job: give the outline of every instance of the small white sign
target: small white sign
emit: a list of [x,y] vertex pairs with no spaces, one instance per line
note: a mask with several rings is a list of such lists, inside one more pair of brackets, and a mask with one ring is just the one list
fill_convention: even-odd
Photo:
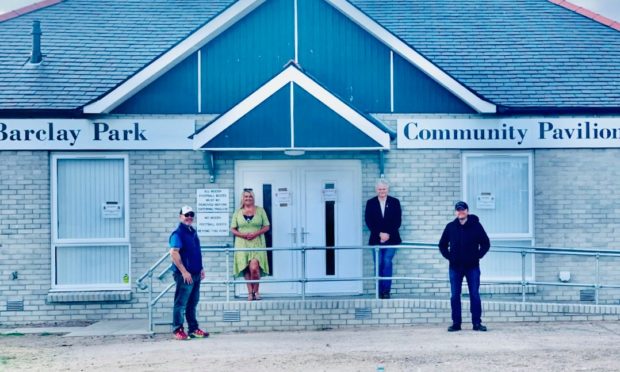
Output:
[[278,190],[276,193],[276,203],[281,206],[289,206],[291,203],[291,195],[290,190],[289,192],[287,188],[278,188]]
[[494,209],[496,208],[495,201],[495,196],[490,192],[481,192],[477,197],[476,204],[476,208],[479,209]]
[[123,218],[122,217],[122,208],[120,204],[121,203],[109,201],[102,204],[102,218],[107,219]]
[[230,194],[228,189],[197,189],[197,208],[196,225],[198,234],[202,236],[229,236],[229,216]]
[[208,213],[228,213],[229,211],[230,198],[229,196],[230,194],[228,189],[197,189],[197,212],[199,213],[203,212]]
[[337,199],[337,193],[336,189],[323,189],[322,192],[324,201],[336,201]]
[[200,236],[229,236],[229,213],[200,213],[200,211],[197,215],[197,231]]

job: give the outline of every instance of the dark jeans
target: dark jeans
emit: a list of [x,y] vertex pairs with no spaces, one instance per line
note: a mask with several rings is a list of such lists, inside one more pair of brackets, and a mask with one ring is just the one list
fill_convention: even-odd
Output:
[[185,314],[188,325],[188,332],[190,333],[198,329],[198,323],[196,317],[196,308],[199,301],[200,293],[200,285],[201,277],[200,273],[192,275],[193,284],[189,284],[185,283],[180,272],[176,271],[174,273],[174,279],[176,283],[176,288],[174,297],[173,318],[173,330],[175,331],[183,326],[184,322],[183,315]]
[[450,267],[449,272],[451,291],[451,299],[452,321],[454,325],[461,325],[462,321],[461,312],[461,291],[463,278],[466,278],[469,291],[471,315],[472,315],[472,324],[476,325],[481,323],[481,317],[482,313],[481,300],[479,291],[480,283],[480,271],[479,267],[469,268],[454,268]]
[[[392,261],[397,249],[395,248],[384,248],[379,250],[378,258],[379,260],[379,264],[378,273],[380,277],[391,277],[393,274],[393,266]],[[391,289],[392,280],[379,280],[379,294],[389,294]],[[374,251],[373,252],[373,259],[375,258]]]

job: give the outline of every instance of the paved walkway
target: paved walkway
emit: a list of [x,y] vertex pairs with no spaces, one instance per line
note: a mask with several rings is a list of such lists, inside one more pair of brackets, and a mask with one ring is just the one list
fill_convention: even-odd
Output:
[[151,334],[148,330],[148,320],[104,320],[88,326],[80,327],[33,327],[6,329],[0,330],[0,334],[6,335],[13,334],[62,334],[66,337],[95,336],[103,336],[138,335],[144,335]]

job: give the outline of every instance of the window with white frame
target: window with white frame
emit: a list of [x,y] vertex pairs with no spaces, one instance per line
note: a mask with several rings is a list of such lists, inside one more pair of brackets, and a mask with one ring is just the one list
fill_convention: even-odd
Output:
[[130,288],[130,258],[128,200],[128,156],[121,154],[79,154],[53,154],[51,159],[52,203],[52,290],[109,290]]
[[[505,252],[500,246],[515,247],[529,247],[533,245],[533,238],[532,152],[472,152],[463,154],[463,199],[468,203],[470,212],[478,216],[492,243],[491,252],[481,261],[482,279],[496,279],[513,280],[522,278],[522,254]],[[525,273],[527,278],[533,277],[533,262],[530,256],[525,261]]]

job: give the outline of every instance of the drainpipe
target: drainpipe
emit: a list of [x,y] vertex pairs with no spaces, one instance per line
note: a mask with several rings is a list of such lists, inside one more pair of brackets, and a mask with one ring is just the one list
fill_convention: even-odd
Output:
[[38,64],[42,62],[41,43],[41,37],[42,33],[41,30],[40,21],[34,20],[32,26],[32,53],[30,59],[30,64]]

